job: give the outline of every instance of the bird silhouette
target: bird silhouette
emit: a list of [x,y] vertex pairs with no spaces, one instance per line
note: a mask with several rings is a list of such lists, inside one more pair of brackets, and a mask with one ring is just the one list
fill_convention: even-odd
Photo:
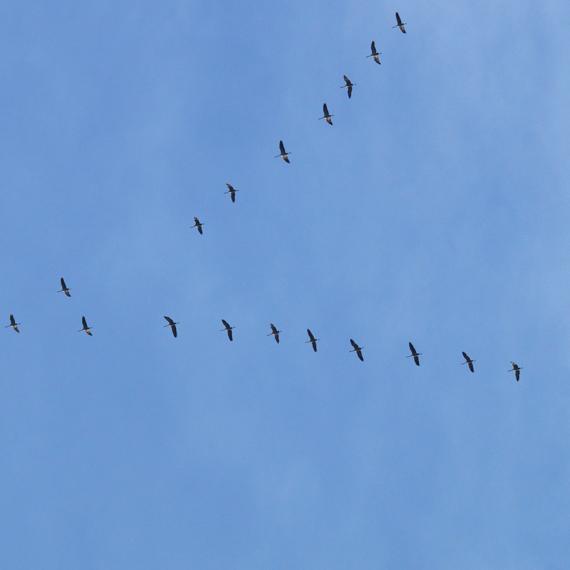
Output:
[[225,328],[220,331],[221,332],[222,332],[226,331],[228,335],[230,341],[233,341],[232,329],[236,327],[232,327],[223,319],[221,319],[223,324]]
[[463,362],[462,365],[467,363],[471,372],[474,372],[473,362],[475,362],[475,360],[471,360],[465,352],[462,352],[463,357],[466,359],[466,362]]
[[177,336],[177,332],[176,325],[180,323],[176,322],[174,322],[170,317],[164,316],[168,323],[167,325],[164,325],[164,327],[171,327],[172,329],[173,336],[176,338]]
[[274,157],[275,158],[281,157],[283,158],[285,162],[290,163],[290,162],[287,155],[291,154],[292,153],[287,153],[284,146],[283,141],[280,141],[279,146],[280,150],[280,154]]
[[306,343],[311,343],[313,348],[314,352],[317,352],[317,346],[316,342],[321,339],[315,339],[314,335],[312,333],[308,328],[307,331],[307,332],[309,336],[310,340],[305,342]]
[[420,366],[419,356],[423,353],[417,353],[412,343],[410,342],[409,341],[409,346],[412,353],[412,354],[406,357],[406,358],[413,357],[415,362],[417,366]]
[[378,56],[382,54],[376,51],[375,43],[376,42],[372,41],[371,48],[372,53],[365,57],[373,57],[375,62],[380,65],[379,57]]
[[71,297],[70,292],[69,294],[70,289],[68,288],[67,287],[63,278],[60,279],[62,289],[59,291],[57,292],[64,292],[66,296]]
[[356,353],[361,361],[364,361],[361,351],[364,347],[359,347],[352,338],[351,340],[350,338],[350,342],[354,348],[354,350],[348,352],[356,352]]
[[266,336],[274,336],[277,343],[279,343],[279,333],[283,331],[278,331],[274,325],[272,324],[270,324],[271,330],[272,328],[272,333],[271,333]]
[[356,84],[351,83],[351,81],[346,77],[348,76],[344,75],[344,79],[346,83],[346,85],[340,87],[343,88],[348,88],[348,97],[351,98],[352,91],[352,87],[356,85]]
[[330,115],[328,111],[328,109],[326,104],[327,103],[323,104],[323,110],[324,116],[320,118],[319,119],[319,120],[324,119],[331,125],[333,125],[331,118],[334,115]]
[[79,332],[86,332],[89,336],[93,336],[92,335],[91,331],[90,333],[91,327],[88,327],[85,317],[83,315],[82,320],[82,322],[83,328],[78,331]]
[[398,12],[396,12],[397,25],[392,27],[395,28],[397,27],[400,28],[403,33],[406,33],[406,31],[404,27],[406,24],[402,22]]
[[18,325],[22,324],[20,323],[16,323],[14,318],[13,314],[10,314],[10,325],[8,325],[4,328],[12,328],[18,333],[20,332],[18,328]]

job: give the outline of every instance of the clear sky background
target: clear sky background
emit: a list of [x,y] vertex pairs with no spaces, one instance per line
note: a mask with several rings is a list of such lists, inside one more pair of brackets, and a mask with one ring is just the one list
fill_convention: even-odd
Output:
[[[0,8],[0,324],[14,314],[22,332],[0,328],[0,558],[9,570],[292,569],[565,569],[570,566],[569,353],[570,272],[569,129],[570,10],[565,2],[309,2],[103,1],[3,2]],[[419,369],[407,356],[409,340],[423,353]],[[291,153],[291,165],[275,158],[280,138]],[[220,330],[222,317],[236,327],[232,344]],[[306,343],[308,327],[321,339],[317,355]],[[364,363],[350,353],[350,337],[364,347]],[[179,322],[177,340],[164,326],[164,314]],[[368,56],[372,39],[382,54],[380,67]],[[463,350],[476,360],[474,375],[461,363]],[[342,87],[344,73],[356,84],[351,100]],[[335,125],[317,120],[326,101]],[[282,332],[279,346],[268,336],[270,321]],[[519,383],[509,371],[511,359],[524,368]],[[407,24],[407,35],[394,28],[396,9]],[[190,228],[195,215],[205,224],[203,237]],[[84,314],[94,337],[77,332]],[[73,297],[56,293],[64,276]],[[240,189],[232,205],[225,183]]]

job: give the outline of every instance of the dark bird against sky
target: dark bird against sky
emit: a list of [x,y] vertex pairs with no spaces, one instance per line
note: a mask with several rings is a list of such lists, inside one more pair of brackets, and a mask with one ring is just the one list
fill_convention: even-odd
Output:
[[420,366],[419,356],[423,354],[421,353],[417,353],[412,343],[410,342],[409,341],[409,346],[412,353],[412,354],[406,357],[407,358],[413,357],[415,362],[417,366]]
[[223,324],[225,328],[220,331],[221,332],[227,331],[228,337],[230,341],[233,341],[232,329],[236,328],[235,327],[231,327],[228,323],[228,322],[223,319],[221,319]]
[[462,363],[462,365],[467,363],[471,372],[474,372],[473,362],[475,362],[475,360],[471,360],[465,352],[462,352],[463,357],[466,359],[466,362]]
[[271,333],[266,336],[274,336],[277,343],[279,343],[279,333],[283,331],[278,331],[274,325],[272,324],[270,324],[271,330],[272,328],[272,333]]
[[372,41],[371,48],[372,53],[365,57],[373,57],[375,62],[378,64],[381,64],[378,56],[382,54],[380,52],[379,54],[376,50],[374,41]]
[[88,327],[85,317],[83,315],[82,320],[82,322],[83,328],[78,331],[79,332],[86,332],[89,336],[93,336],[92,335],[91,331],[90,333],[91,327]]
[[323,110],[324,116],[320,118],[319,119],[319,120],[326,119],[327,122],[331,125],[333,125],[331,118],[334,115],[330,115],[328,111],[328,109],[326,104],[327,103],[323,104]]
[[22,324],[20,323],[16,323],[13,314],[10,314],[10,325],[8,325],[4,328],[12,328],[18,333],[20,332],[18,328],[18,325]]
[[523,369],[516,364],[517,363],[511,362],[511,364],[513,367],[510,371],[515,371],[515,376],[517,381],[519,381],[520,377],[520,370],[522,370]]
[[352,88],[352,87],[356,85],[356,84],[351,83],[351,81],[346,77],[348,76],[344,75],[344,79],[346,83],[346,85],[340,87],[343,88],[348,88],[348,97],[351,98]]
[[59,291],[57,292],[64,292],[66,296],[71,297],[70,292],[69,294],[70,289],[67,288],[65,282],[63,278],[60,279],[62,289]]
[[235,189],[229,184],[226,183],[226,185],[229,189],[228,191],[223,194],[231,194],[232,203],[233,201],[235,204],[235,192],[240,191],[236,189]]
[[199,232],[202,236],[203,233],[202,228],[202,226],[206,224],[204,224],[199,222],[198,218],[196,217],[194,217],[195,225],[190,227],[190,229],[197,227]]
[[176,325],[180,323],[176,322],[174,322],[170,317],[164,316],[164,317],[167,321],[169,324],[163,326],[166,327],[171,327],[172,329],[173,336],[176,338],[177,336],[177,332]]
[[361,361],[364,361],[361,351],[364,347],[359,347],[352,338],[351,340],[350,338],[350,342],[354,348],[355,349],[348,352],[356,352],[358,356]]
[[306,343],[311,343],[314,351],[317,352],[317,346],[316,342],[321,339],[315,339],[315,338],[312,333],[308,328],[307,331],[307,332],[309,336],[310,340],[305,342]]
[[401,19],[397,11],[396,13],[397,25],[392,27],[395,28],[397,27],[400,28],[403,33],[406,33],[406,31],[404,27],[406,24],[407,23],[402,23]]
[[280,151],[280,155],[275,156],[274,158],[282,157],[283,158],[285,162],[290,163],[290,162],[287,155],[291,154],[292,153],[287,153],[284,146],[283,141],[280,141],[279,145]]

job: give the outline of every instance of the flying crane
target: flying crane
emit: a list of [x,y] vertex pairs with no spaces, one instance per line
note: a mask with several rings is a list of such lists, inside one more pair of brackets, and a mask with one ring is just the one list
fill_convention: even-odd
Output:
[[177,336],[177,332],[176,325],[180,323],[176,322],[174,322],[170,317],[164,316],[168,323],[168,324],[163,326],[166,328],[167,327],[171,327],[172,329],[173,336],[176,338]]
[[82,320],[83,328],[76,332],[86,332],[89,336],[93,336],[92,335],[91,331],[90,333],[91,327],[88,327],[85,317],[83,315]]
[[236,327],[232,327],[223,319],[221,319],[223,324],[225,328],[220,331],[221,332],[222,332],[226,331],[228,335],[230,341],[233,341],[232,330]]
[[282,139],[279,144],[280,151],[280,155],[275,156],[274,158],[282,157],[283,158],[285,162],[290,163],[290,162],[287,155],[292,154],[285,151],[285,149]]
[[382,53],[378,53],[376,50],[374,41],[372,41],[371,48],[372,53],[365,57],[373,57],[375,62],[380,65],[382,65],[381,64],[378,57]]
[[361,351],[364,347],[359,347],[356,342],[352,339],[350,339],[350,343],[351,343],[354,349],[348,352],[356,352],[358,356],[361,361],[364,361]]
[[326,104],[327,103],[323,104],[323,110],[324,116],[318,119],[319,120],[326,119],[327,122],[331,125],[333,125],[331,118],[334,115],[330,115],[328,111],[328,109]]
[[523,369],[516,364],[517,363],[511,362],[511,364],[513,367],[510,371],[515,371],[515,376],[517,381],[519,381],[520,377],[520,370],[522,370]]
[[311,343],[314,351],[317,352],[317,346],[316,342],[321,339],[315,339],[314,335],[312,333],[309,329],[307,329],[307,333],[308,333],[310,339],[309,341],[305,341],[305,343]]
[[231,194],[231,199],[234,204],[235,202],[235,192],[239,191],[238,189],[234,189],[231,185],[226,183],[226,185],[229,189],[228,191],[223,194]]
[[277,343],[279,343],[279,333],[283,331],[278,331],[274,325],[272,324],[270,324],[271,330],[272,328],[272,333],[271,333],[265,336],[274,336]]
[[198,218],[196,217],[194,217],[195,225],[190,227],[190,229],[197,227],[200,234],[202,235],[203,233],[202,226],[206,224],[204,224],[199,222]]
[[406,24],[407,23],[402,23],[401,19],[397,11],[396,13],[397,25],[392,27],[395,28],[397,27],[400,28],[403,33],[406,33],[406,31],[404,27]]
[[348,89],[348,97],[351,98],[352,88],[352,87],[356,85],[356,84],[351,83],[351,81],[346,77],[348,76],[344,75],[344,79],[346,83],[346,85],[340,87],[343,88],[347,87]]
[[17,327],[22,323],[16,323],[14,318],[13,314],[10,314],[10,325],[8,325],[4,328],[12,328],[18,333],[20,332],[18,328]]
[[467,363],[471,372],[474,372],[473,362],[475,362],[475,360],[471,360],[465,352],[462,352],[463,357],[465,358],[466,362],[460,363],[463,365]]
[[63,278],[63,276],[60,280],[62,289],[59,291],[57,292],[64,292],[66,296],[71,297],[70,292],[69,294],[70,289],[68,288],[67,287]]
[[413,357],[416,365],[420,367],[419,356],[423,354],[421,353],[417,353],[412,343],[410,342],[409,341],[409,346],[412,353],[412,354],[406,357],[406,358]]

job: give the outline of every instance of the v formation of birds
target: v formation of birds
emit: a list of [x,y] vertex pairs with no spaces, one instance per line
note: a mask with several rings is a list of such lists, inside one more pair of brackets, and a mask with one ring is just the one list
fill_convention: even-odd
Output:
[[[164,327],[171,328],[174,339],[179,335],[176,326],[178,322],[167,316],[163,316],[167,323]],[[282,139],[279,143],[280,153],[274,158],[281,158],[290,165],[289,155],[292,153],[286,151]],[[348,352],[355,352],[360,360],[364,361],[362,351],[364,347],[359,346],[354,340],[349,339],[353,349]],[[417,352],[414,346],[410,341],[409,348],[412,353],[405,358],[413,358],[416,365],[420,366],[419,356],[423,354]],[[353,89],[356,85],[344,74],[345,85],[340,88],[347,88],[348,99],[351,98]],[[371,44],[371,54],[365,57],[372,57],[377,64],[382,65],[378,57],[382,54],[377,51],[374,40]],[[226,332],[230,341],[233,341],[232,327],[226,320],[221,319],[224,327],[220,332]],[[332,115],[330,114],[326,103],[323,103],[323,116],[319,120],[325,119],[328,124],[332,126]],[[309,340],[305,343],[310,343],[314,351],[317,352],[317,343],[320,339],[315,338],[311,330],[307,329]],[[82,316],[82,328],[77,332],[83,332],[92,337],[91,329],[88,325],[85,316]],[[405,25],[397,11],[395,15],[397,23],[393,28],[399,28],[402,33],[406,33]],[[235,204],[237,190],[232,185],[226,184],[228,190],[223,194],[230,194],[231,200]],[[267,335],[273,337],[278,344],[280,340],[280,332],[271,322],[270,327],[272,332]],[[467,364],[470,371],[474,373],[473,361],[465,352],[461,352],[465,360],[462,364]],[[63,278],[60,279],[61,289],[57,292],[63,292],[67,297],[71,297],[70,291]],[[12,328],[20,334],[18,327],[22,323],[16,323],[14,316],[10,314],[10,324],[4,328]],[[194,225],[190,228],[196,228],[202,236],[204,223],[200,222],[198,218],[194,217]],[[509,372],[514,371],[516,379],[519,382],[521,367],[511,361],[512,368]]]

